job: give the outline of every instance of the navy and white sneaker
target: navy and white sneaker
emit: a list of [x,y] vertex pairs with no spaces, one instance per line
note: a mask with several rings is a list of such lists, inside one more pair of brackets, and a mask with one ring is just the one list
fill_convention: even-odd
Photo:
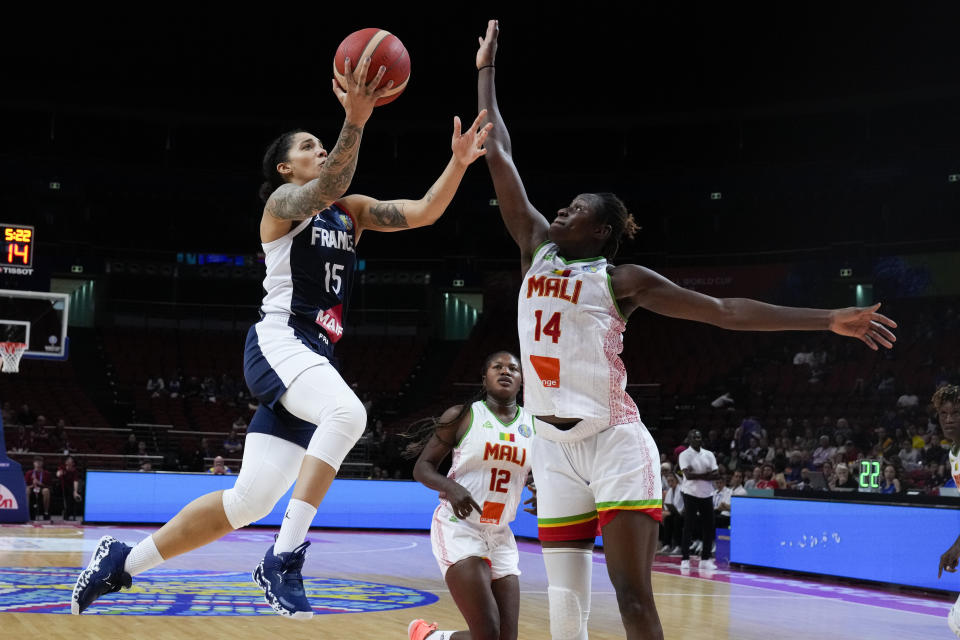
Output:
[[254,581],[263,589],[266,602],[280,615],[300,620],[312,619],[313,611],[306,596],[301,570],[305,559],[305,552],[310,543],[304,542],[292,551],[274,555],[274,545],[269,548],[260,564],[256,567],[252,575]]
[[108,593],[116,592],[123,588],[130,588],[133,578],[124,571],[124,563],[132,548],[110,536],[102,536],[86,569],[81,572],[73,590],[71,604],[71,614],[78,615],[87,609],[96,599]]

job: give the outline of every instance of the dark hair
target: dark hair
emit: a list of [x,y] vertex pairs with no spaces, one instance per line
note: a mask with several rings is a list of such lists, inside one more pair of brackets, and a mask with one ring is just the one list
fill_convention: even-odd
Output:
[[262,201],[266,202],[275,189],[286,182],[278,172],[276,168],[278,164],[287,160],[293,137],[305,130],[295,129],[282,134],[272,141],[265,151],[262,162],[262,175],[265,180],[260,187],[259,194]]
[[600,221],[611,226],[611,233],[607,241],[602,248],[602,253],[607,259],[612,258],[617,254],[621,242],[624,238],[633,239],[640,228],[633,216],[629,212],[621,199],[613,193],[603,192],[592,194],[600,199],[600,203],[596,210],[596,214]]
[[[432,436],[436,435],[439,440],[453,448],[457,443],[445,441],[436,431],[458,423],[471,409],[472,403],[485,399],[488,391],[481,385],[480,389],[463,402],[460,410],[455,417],[447,421],[442,422],[435,416],[430,417],[419,420],[410,425],[406,432],[402,433],[402,437],[412,440],[404,449],[402,456],[409,459],[417,457]],[[490,354],[485,358],[481,371],[481,376],[485,376],[490,365],[495,358],[502,354],[506,354],[518,360],[517,356],[508,350],[498,350]]]
[[954,404],[960,404],[960,388],[956,385],[945,385],[937,389],[932,398],[932,402],[935,408],[939,411],[940,407],[946,402],[950,402]]

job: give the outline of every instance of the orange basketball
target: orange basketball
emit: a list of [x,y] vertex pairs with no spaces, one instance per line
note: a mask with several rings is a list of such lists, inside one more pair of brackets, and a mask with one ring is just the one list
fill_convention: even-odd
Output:
[[376,105],[379,106],[395,100],[406,88],[410,75],[410,58],[406,49],[398,37],[385,30],[374,28],[365,28],[352,33],[343,40],[336,51],[334,62],[334,75],[341,87],[346,87],[344,58],[350,57],[352,70],[356,71],[365,57],[371,56],[366,82],[372,81],[381,65],[387,68],[378,88],[385,86],[392,79],[393,85],[385,96],[377,100]]

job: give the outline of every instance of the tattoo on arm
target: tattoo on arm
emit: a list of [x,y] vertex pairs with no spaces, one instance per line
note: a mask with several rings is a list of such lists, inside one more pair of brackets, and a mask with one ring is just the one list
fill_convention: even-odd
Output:
[[383,227],[402,228],[409,228],[408,223],[402,211],[402,207],[395,203],[387,202],[380,202],[370,207],[370,213],[379,226]]
[[337,143],[328,156],[319,176],[301,187],[290,185],[281,186],[271,197],[267,204],[266,210],[271,215],[280,219],[291,220],[304,219],[325,208],[345,193],[350,184],[356,168],[358,151],[364,127],[345,122],[339,136]]

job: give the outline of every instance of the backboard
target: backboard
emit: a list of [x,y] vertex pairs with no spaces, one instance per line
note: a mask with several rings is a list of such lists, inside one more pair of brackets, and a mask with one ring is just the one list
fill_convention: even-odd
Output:
[[63,360],[68,357],[68,339],[67,332],[69,313],[69,294],[0,289],[0,341],[22,342],[28,344],[23,358]]

